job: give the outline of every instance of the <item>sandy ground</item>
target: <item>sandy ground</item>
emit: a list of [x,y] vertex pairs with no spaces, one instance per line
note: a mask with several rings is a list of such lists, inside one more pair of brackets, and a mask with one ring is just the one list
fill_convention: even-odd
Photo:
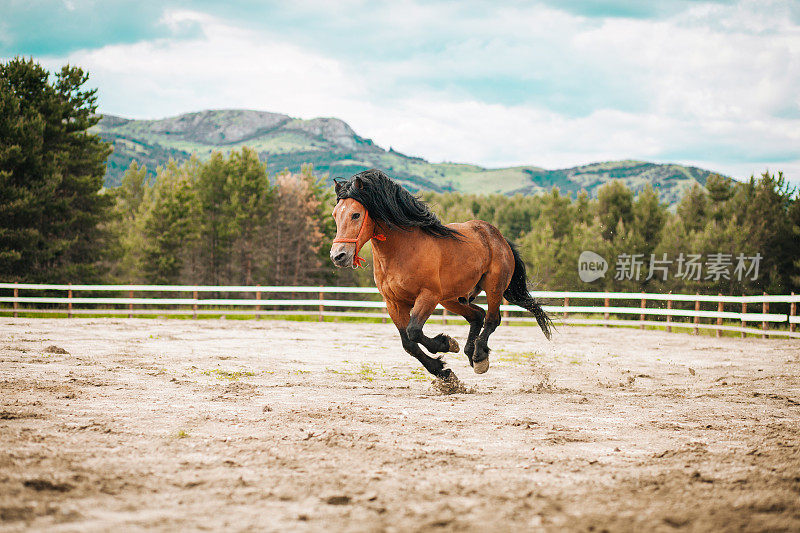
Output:
[[[60,320],[4,318],[0,328],[0,531],[262,530],[273,531],[499,531],[516,530],[635,531],[712,530],[800,531],[800,341],[700,337],[630,329],[562,328],[550,343],[533,327],[501,327],[492,338],[492,366],[486,375],[474,376],[462,354],[446,357],[468,391],[445,395],[401,347],[392,325],[215,320]],[[428,324],[427,334],[445,331],[463,342],[467,327]]]

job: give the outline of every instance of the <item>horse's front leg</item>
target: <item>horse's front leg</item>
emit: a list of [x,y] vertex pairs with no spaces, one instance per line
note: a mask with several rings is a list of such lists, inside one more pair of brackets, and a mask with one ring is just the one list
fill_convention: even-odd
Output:
[[444,334],[440,334],[432,338],[428,337],[423,333],[422,328],[439,302],[439,297],[430,291],[423,291],[417,298],[413,307],[410,313],[410,320],[406,332],[411,341],[421,344],[430,352],[434,354],[444,352],[459,352],[459,346],[456,340],[451,337]]
[[445,363],[440,359],[431,357],[423,352],[417,343],[411,340],[407,334],[407,330],[410,320],[411,307],[402,303],[397,303],[387,300],[386,303],[388,313],[398,329],[401,339],[402,345],[405,351],[417,359],[424,367],[427,371],[438,378],[447,380],[456,379],[455,375],[450,369],[445,367]]

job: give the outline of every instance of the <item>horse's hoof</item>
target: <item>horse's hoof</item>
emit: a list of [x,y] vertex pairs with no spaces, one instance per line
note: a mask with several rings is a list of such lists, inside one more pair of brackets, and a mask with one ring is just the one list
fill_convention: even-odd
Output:
[[486,372],[488,370],[489,366],[489,359],[487,358],[479,362],[475,362],[473,367],[476,374],[482,374]]
[[436,377],[444,381],[451,382],[458,382],[458,378],[452,370],[448,368],[444,368]]
[[459,350],[459,345],[457,341],[451,337],[448,337],[449,347],[449,352],[452,352],[457,353]]

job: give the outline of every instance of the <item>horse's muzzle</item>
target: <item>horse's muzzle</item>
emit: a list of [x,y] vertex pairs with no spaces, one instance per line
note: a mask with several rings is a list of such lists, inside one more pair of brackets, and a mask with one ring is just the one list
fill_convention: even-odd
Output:
[[338,267],[348,267],[352,266],[353,260],[352,254],[343,249],[345,247],[335,246],[331,249],[330,257],[333,263]]

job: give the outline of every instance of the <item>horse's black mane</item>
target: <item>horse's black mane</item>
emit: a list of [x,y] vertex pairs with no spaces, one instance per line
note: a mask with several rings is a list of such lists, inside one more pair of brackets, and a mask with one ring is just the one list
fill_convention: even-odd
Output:
[[390,226],[406,230],[412,227],[418,227],[427,234],[437,237],[458,239],[462,234],[443,225],[439,219],[429,208],[426,203],[409,193],[380,170],[372,169],[353,175],[349,180],[336,182],[337,200],[351,198],[362,204],[374,220],[382,222]]

